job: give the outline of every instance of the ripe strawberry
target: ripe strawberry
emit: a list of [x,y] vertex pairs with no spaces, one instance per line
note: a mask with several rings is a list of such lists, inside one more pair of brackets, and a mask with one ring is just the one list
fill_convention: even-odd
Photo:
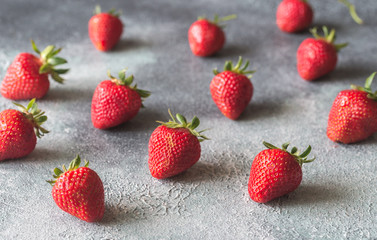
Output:
[[101,13],[101,8],[96,5],[95,14],[89,21],[88,26],[89,37],[93,44],[98,50],[103,51],[108,51],[114,47],[117,43],[122,35],[123,29],[123,25],[119,17],[120,14],[113,9],[106,13]]
[[49,73],[53,79],[59,83],[63,83],[64,79],[58,75],[68,72],[69,69],[55,69],[55,66],[66,63],[68,62],[64,59],[56,56],[61,50],[61,48],[57,49],[52,45],[47,46],[42,52],[37,48],[33,40],[31,40],[33,50],[41,56],[38,57],[29,53],[19,53],[14,60],[8,69],[1,85],[1,94],[6,98],[16,100],[20,100],[36,98],[38,99],[43,97],[47,93],[50,84],[48,78]]
[[377,91],[372,93],[371,86],[373,79],[377,72],[375,72],[368,77],[364,87],[356,86],[352,85],[353,90],[347,90],[341,91],[335,99],[329,114],[327,133],[328,138],[333,141],[345,143],[347,144],[357,142],[365,139],[377,132]]
[[183,172],[191,167],[199,160],[201,152],[200,142],[209,139],[201,134],[203,131],[196,132],[195,128],[199,127],[200,121],[195,115],[191,122],[187,123],[186,118],[180,114],[176,114],[177,122],[169,109],[169,113],[172,119],[167,122],[159,122],[161,125],[155,129],[150,138],[149,143],[149,158],[148,162],[150,171],[153,177],[160,179],[168,178]]
[[264,203],[294,191],[300,184],[302,179],[302,170],[301,168],[303,163],[307,163],[315,160],[315,158],[311,159],[306,159],[311,150],[310,144],[304,152],[300,154],[297,148],[293,147],[289,153],[287,150],[289,143],[283,144],[282,149],[280,149],[268,143],[264,142],[263,143],[268,149],[261,151],[255,158],[252,164],[248,186],[248,191],[251,198],[253,200],[260,203]]
[[315,38],[309,38],[303,41],[300,45],[297,51],[297,67],[299,75],[304,79],[310,81],[314,80],[334,70],[337,62],[337,52],[343,47],[347,46],[347,43],[339,44],[334,44],[335,38],[335,31],[336,30],[332,29],[329,34],[327,27],[323,26],[324,37],[317,35],[317,28],[310,29]]
[[220,73],[216,69],[213,71],[215,75],[210,84],[210,90],[212,98],[217,106],[224,115],[229,118],[233,120],[237,119],[244,110],[250,101],[252,97],[253,93],[253,86],[249,78],[251,78],[251,75],[245,77],[245,74],[251,74],[256,71],[246,71],[249,64],[248,60],[244,66],[242,66],[242,57],[240,57],[238,62],[235,67],[231,61],[226,62],[224,67],[224,71]]
[[221,18],[218,17],[218,15],[215,15],[214,20],[210,21],[203,17],[199,17],[197,21],[194,22],[190,27],[188,31],[188,39],[191,50],[194,55],[204,57],[212,55],[220,50],[223,46],[225,42],[225,35],[222,29],[225,26],[218,25],[222,22],[230,20],[236,18],[236,15],[231,15]]
[[137,85],[131,86],[133,82],[134,76],[132,75],[126,78],[125,73],[126,70],[122,70],[119,74],[119,80],[107,72],[111,80],[106,80],[100,83],[95,90],[92,100],[91,111],[91,116],[94,127],[101,129],[107,129],[121,124],[130,120],[135,117],[142,106],[142,100],[150,95],[149,91],[142,90],[137,88]]
[[305,29],[311,25],[313,18],[313,11],[309,3],[305,0],[283,0],[279,5],[277,9],[276,16],[276,23],[280,30],[286,32],[291,33],[300,31]]
[[8,159],[14,159],[26,156],[34,150],[37,141],[36,137],[40,138],[40,137],[49,132],[41,126],[47,119],[43,112],[38,108],[34,98],[28,104],[26,108],[19,104],[15,103],[14,104],[20,107],[21,111],[10,109],[5,110],[0,113],[0,161]]
[[88,167],[89,162],[85,161],[85,167],[80,167],[81,160],[78,154],[71,162],[67,170],[64,164],[63,167],[63,171],[58,168],[54,168],[54,180],[47,181],[53,186],[52,195],[55,202],[62,210],[78,218],[88,222],[95,222],[101,220],[104,214],[105,207],[104,202],[104,188],[101,180],[97,173]]

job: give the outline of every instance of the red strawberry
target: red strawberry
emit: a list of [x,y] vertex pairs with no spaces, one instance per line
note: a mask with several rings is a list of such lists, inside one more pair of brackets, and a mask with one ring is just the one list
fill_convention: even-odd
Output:
[[200,134],[204,131],[197,132],[195,128],[199,127],[200,121],[195,115],[191,122],[187,123],[186,118],[180,114],[176,114],[177,122],[169,109],[169,113],[172,119],[168,122],[159,122],[161,125],[155,129],[150,138],[149,143],[149,158],[148,162],[150,171],[153,177],[160,179],[171,177],[185,171],[195,164],[199,160],[201,152],[200,142],[209,138]]
[[331,140],[348,144],[360,141],[365,139],[377,132],[377,91],[372,93],[371,85],[376,72],[375,72],[366,79],[365,87],[356,86],[352,85],[353,90],[347,90],[341,91],[335,99],[329,114],[327,131],[327,135]]
[[324,37],[319,36],[317,33],[317,28],[310,29],[315,38],[309,38],[303,41],[300,45],[297,51],[297,69],[300,76],[304,79],[310,81],[314,80],[334,70],[337,62],[337,52],[343,47],[347,46],[347,43],[341,44],[334,44],[335,38],[335,31],[336,30],[332,29],[329,34],[327,27],[323,26]]
[[300,154],[297,148],[293,147],[289,153],[287,150],[289,143],[284,143],[282,149],[280,149],[268,143],[264,142],[263,143],[268,149],[261,151],[255,158],[252,164],[248,186],[248,191],[251,198],[253,200],[260,203],[264,203],[294,191],[300,184],[302,179],[302,171],[301,167],[303,163],[307,163],[312,161],[316,158],[310,159],[306,159],[312,149],[310,145],[304,152]]
[[107,51],[111,49],[116,45],[120,38],[122,34],[123,30],[123,25],[119,17],[119,13],[116,13],[114,9],[109,11],[108,13],[101,13],[101,10],[99,6],[97,6],[95,11],[95,15],[89,20],[88,27],[89,36],[93,44],[98,50],[103,51]]
[[223,46],[225,42],[225,35],[222,29],[223,26],[220,26],[219,23],[230,20],[236,18],[236,15],[230,15],[223,18],[219,18],[216,14],[213,22],[203,17],[199,17],[198,20],[193,23],[190,27],[188,31],[188,39],[191,50],[194,55],[204,57],[212,55],[220,50]]
[[240,57],[238,63],[234,67],[231,61],[227,61],[224,67],[224,71],[220,73],[215,68],[214,72],[215,76],[212,80],[210,84],[210,90],[212,98],[217,106],[224,115],[229,118],[233,120],[237,119],[244,110],[250,101],[252,97],[253,93],[253,86],[249,78],[251,78],[251,75],[245,77],[245,74],[251,74],[256,71],[246,71],[249,64],[248,60],[244,66],[242,66],[242,57]]
[[26,108],[19,104],[15,103],[14,104],[20,107],[21,111],[10,109],[5,110],[0,113],[0,140],[1,138],[0,147],[0,161],[8,159],[14,159],[23,157],[31,153],[34,149],[36,145],[36,137],[40,138],[48,131],[39,125],[43,124],[47,119],[47,118],[42,111],[38,109],[34,99],[29,102]]
[[92,122],[95,127],[101,129],[107,129],[121,124],[130,120],[135,117],[142,106],[142,99],[148,97],[151,92],[143,90],[137,88],[137,85],[131,86],[134,78],[133,75],[126,78],[125,73],[126,70],[122,70],[119,74],[119,79],[113,77],[108,71],[108,75],[111,80],[106,80],[100,83],[95,90],[92,100],[91,113]]
[[29,53],[19,53],[14,60],[8,69],[1,85],[1,93],[3,97],[15,100],[19,100],[36,98],[38,99],[43,97],[47,93],[50,84],[48,78],[49,73],[57,83],[63,83],[64,79],[61,78],[59,74],[63,74],[69,71],[66,69],[55,69],[55,66],[66,63],[68,62],[64,59],[56,56],[61,50],[61,48],[57,49],[52,45],[46,47],[42,52],[38,49],[33,41],[31,41],[34,51],[41,55],[38,57]]
[[54,168],[54,180],[47,181],[53,186],[52,193],[53,198],[58,207],[64,211],[87,222],[96,222],[101,220],[104,214],[105,207],[104,202],[104,188],[101,180],[97,173],[88,167],[89,162],[85,161],[85,167],[80,167],[81,160],[78,154],[75,159],[71,161],[68,169],[63,165],[64,172],[58,168]]
[[280,30],[286,32],[291,33],[300,31],[305,29],[311,25],[313,18],[313,11],[311,7],[306,0],[283,0],[279,5],[277,9],[276,16],[276,23]]

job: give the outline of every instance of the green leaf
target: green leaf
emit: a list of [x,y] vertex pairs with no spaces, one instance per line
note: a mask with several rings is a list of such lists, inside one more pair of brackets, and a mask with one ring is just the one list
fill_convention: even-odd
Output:
[[186,118],[182,115],[178,113],[177,112],[176,117],[181,124],[186,125],[187,123],[187,122]]
[[299,156],[300,158],[304,158],[308,156],[310,154],[311,150],[311,146],[309,145],[307,149],[300,155]]
[[132,84],[134,77],[133,75],[130,76],[124,79],[124,83],[128,86],[130,86]]
[[81,160],[80,156],[78,155],[77,154],[76,158],[71,161],[69,166],[68,171],[74,170],[78,168],[80,166]]
[[271,149],[279,149],[279,148],[267,142],[263,141],[263,145],[268,148]]
[[42,123],[46,121],[47,121],[47,116],[42,116],[38,118],[37,117],[36,121],[41,124]]
[[51,45],[47,46],[41,53],[41,58],[45,60],[49,58],[47,57],[51,56],[49,55],[53,53],[55,46]]
[[51,75],[53,79],[57,82],[62,84],[63,82],[64,84],[64,79],[60,77],[58,73],[54,72],[51,72]]
[[34,41],[32,39],[31,41],[32,47],[35,52],[39,54],[42,53],[40,51],[37,47]]
[[295,154],[297,151],[298,150],[297,147],[293,147],[291,150],[291,154]]
[[120,71],[118,75],[120,80],[125,81],[125,74],[126,70],[121,70],[123,71]]
[[141,98],[146,98],[150,96],[151,94],[151,92],[145,90],[137,89],[136,90],[138,94],[139,94]]
[[55,168],[54,171],[55,175],[58,176],[59,176],[63,173],[61,169],[57,168]]
[[28,104],[26,108],[26,110],[32,109],[31,108],[34,104],[36,100],[34,97]]
[[288,141],[286,144],[285,142],[282,146],[282,149],[284,150],[288,150],[287,149],[290,144]]
[[52,57],[58,54],[62,49],[63,48],[58,48],[60,49],[57,49],[50,54],[50,57]]
[[58,74],[63,74],[67,73],[70,69],[53,69],[54,72]]
[[194,129],[198,127],[200,123],[200,121],[197,116],[194,116],[191,122],[191,129]]
[[50,70],[50,65],[47,63],[44,64],[40,67],[39,72],[41,74],[48,73],[51,69]]
[[94,15],[99,14],[101,13],[101,9],[100,5],[96,5],[94,11]]
[[47,63],[48,63],[53,66],[59,65],[67,63],[68,62],[64,59],[60,57],[51,57],[53,58],[49,58],[47,61]]
[[373,72],[366,80],[364,88],[365,86],[365,90],[366,89],[370,91],[371,91],[371,86],[375,76],[377,73],[377,72]]

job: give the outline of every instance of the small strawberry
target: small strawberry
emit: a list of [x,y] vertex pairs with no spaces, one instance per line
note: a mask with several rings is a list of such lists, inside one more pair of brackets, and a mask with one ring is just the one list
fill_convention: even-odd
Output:
[[198,118],[194,116],[191,122],[187,122],[185,117],[180,114],[176,114],[177,122],[169,109],[169,113],[172,119],[167,122],[159,122],[161,125],[155,129],[150,138],[149,143],[149,158],[148,162],[150,171],[153,177],[160,179],[171,177],[185,171],[195,164],[200,159],[201,151],[200,142],[209,139],[201,134],[204,130],[198,132],[194,129],[199,126],[200,122]]
[[10,109],[5,110],[0,113],[0,161],[8,159],[14,159],[23,157],[31,153],[34,149],[36,145],[37,137],[39,138],[49,131],[40,126],[47,120],[47,116],[38,108],[34,98],[28,104],[26,108],[18,103],[13,103],[20,108],[21,111]]
[[286,32],[290,33],[297,32],[303,30],[307,28],[311,25],[313,18],[313,11],[309,3],[305,0],[283,0],[279,5],[277,9],[276,16],[276,23],[280,30]]
[[377,72],[375,72],[368,77],[364,87],[352,85],[353,90],[345,90],[340,92],[335,99],[329,114],[327,132],[327,137],[333,141],[345,143],[347,144],[357,142],[365,139],[377,132],[377,91],[373,92],[372,93],[371,86],[373,79]]
[[89,37],[93,44],[98,50],[103,51],[108,51],[116,45],[120,38],[122,34],[123,30],[123,24],[119,18],[119,14],[113,9],[106,13],[101,13],[101,8],[96,5],[95,14],[89,21],[88,26]]
[[220,50],[223,46],[225,42],[225,35],[222,29],[223,26],[218,25],[222,22],[230,20],[236,18],[236,15],[231,15],[221,18],[218,17],[218,15],[215,15],[214,20],[210,21],[203,17],[199,17],[198,20],[193,23],[190,27],[188,31],[188,39],[191,50],[194,55],[204,57],[212,55]]
[[64,59],[56,56],[61,50],[61,48],[57,49],[52,45],[47,46],[42,52],[37,48],[33,40],[31,40],[33,50],[41,56],[38,57],[29,53],[19,53],[14,60],[8,69],[1,85],[1,94],[6,98],[16,100],[22,100],[36,98],[38,99],[43,97],[49,89],[49,84],[48,75],[51,75],[52,78],[59,83],[63,83],[64,79],[58,75],[68,72],[69,69],[55,69],[55,66],[66,63],[68,62]]
[[111,80],[106,80],[100,83],[95,90],[92,100],[91,111],[91,116],[94,127],[101,129],[107,129],[121,124],[130,120],[135,117],[142,106],[142,100],[150,95],[149,91],[142,90],[137,88],[137,85],[131,86],[133,82],[134,76],[132,75],[126,78],[125,73],[126,70],[122,70],[119,74],[119,79],[115,78],[108,71],[108,75]]
[[335,31],[336,30],[332,29],[329,34],[327,27],[323,26],[324,37],[317,35],[317,27],[310,30],[315,38],[309,38],[303,41],[300,45],[297,51],[297,69],[300,76],[304,79],[310,81],[314,80],[334,70],[337,62],[337,52],[343,47],[347,46],[347,43],[339,44],[334,44],[335,38]]
[[104,188],[101,180],[97,173],[88,167],[89,162],[85,161],[85,167],[80,167],[81,160],[78,154],[71,162],[67,170],[64,164],[63,167],[63,171],[58,168],[54,168],[54,180],[46,181],[53,186],[52,195],[55,202],[62,210],[78,218],[88,222],[96,222],[101,220],[104,214],[105,207],[104,202]]
[[251,74],[256,71],[246,71],[249,64],[248,60],[244,66],[242,67],[243,61],[241,56],[236,66],[230,61],[225,62],[224,71],[220,73],[215,68],[213,72],[214,72],[215,76],[210,83],[210,90],[213,100],[222,113],[227,117],[233,120],[237,119],[244,110],[250,101],[252,97],[253,93],[253,86],[249,78],[251,78],[251,75],[247,76],[244,74]]
[[264,203],[294,191],[300,184],[302,179],[302,164],[314,161],[316,159],[306,159],[311,150],[310,144],[304,152],[300,154],[297,148],[293,147],[289,153],[287,149],[290,143],[283,144],[282,149],[280,149],[268,143],[264,142],[263,143],[268,149],[262,151],[255,157],[251,167],[250,176],[248,186],[248,191],[251,198],[253,200],[260,203]]

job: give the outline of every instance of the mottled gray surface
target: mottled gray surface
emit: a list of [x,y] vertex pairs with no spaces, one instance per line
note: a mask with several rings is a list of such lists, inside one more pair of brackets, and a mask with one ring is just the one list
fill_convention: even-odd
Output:
[[[362,84],[370,73],[377,70],[377,4],[375,0],[356,1],[359,12],[366,24],[359,26],[349,17],[347,9],[335,1],[311,1],[315,12],[315,25],[325,24],[337,29],[339,42],[350,42],[349,46],[340,52],[337,70],[313,83],[305,82],[297,75],[295,55],[300,42],[311,34],[305,33],[291,35],[280,32],[275,24],[275,11],[279,1],[237,0],[232,2],[215,0],[187,1],[101,1],[104,10],[116,7],[123,10],[122,20],[125,24],[125,30],[121,41],[113,51],[106,53],[96,51],[87,36],[87,24],[96,2],[84,1],[0,0],[0,79],[18,52],[31,52],[30,38],[34,39],[40,48],[52,43],[65,48],[60,55],[68,59],[71,70],[66,76],[66,85],[52,83],[49,93],[39,104],[50,118],[44,126],[52,132],[39,141],[33,153],[23,159],[0,162],[0,239],[262,239],[377,239],[377,172],[376,135],[361,143],[349,145],[333,143],[326,136],[327,117],[333,100],[339,91],[348,88],[351,83]],[[211,128],[206,134],[213,140],[202,142],[202,156],[198,163],[185,173],[168,180],[157,180],[151,177],[147,164],[149,136],[157,125],[155,120],[168,120],[167,108],[191,118],[195,113],[201,120],[200,129]],[[293,193],[266,204],[258,204],[249,199],[247,188],[250,166],[255,155],[263,149],[262,140],[278,145],[288,140],[302,149],[310,143],[318,160],[303,167],[304,178],[299,188]],[[55,204],[51,195],[51,186],[44,181],[50,178],[52,169],[70,161],[77,153],[91,161],[91,166],[101,177],[105,187],[106,209],[103,221],[99,223],[86,223],[63,212]],[[105,131],[94,129],[90,117],[91,98],[96,85],[106,78],[106,69],[116,72],[127,66],[140,87],[153,92],[136,118],[120,127]],[[251,60],[251,68],[258,70],[252,79],[255,89],[253,100],[239,120],[231,121],[223,116],[212,101],[209,90],[213,67],[221,68],[226,60],[237,60],[239,55]],[[238,13],[238,19],[229,22],[226,28],[227,42],[221,53],[209,58],[199,58],[192,55],[187,44],[187,30],[198,15],[212,16],[216,13],[223,15]],[[0,109],[13,108],[11,101],[0,97]]]

